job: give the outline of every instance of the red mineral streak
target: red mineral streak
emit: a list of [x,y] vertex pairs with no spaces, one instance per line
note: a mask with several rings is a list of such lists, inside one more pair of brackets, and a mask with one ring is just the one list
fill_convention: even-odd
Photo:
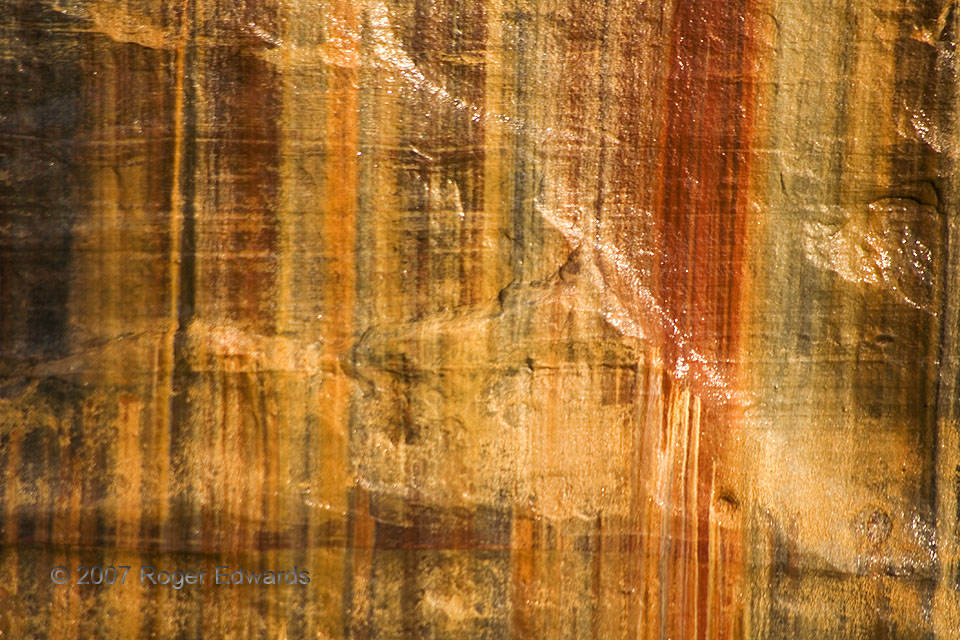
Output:
[[[735,359],[739,345],[740,310],[742,306],[747,211],[750,200],[751,141],[754,131],[756,71],[750,25],[756,8],[746,0],[704,3],[679,1],[671,21],[672,43],[663,104],[666,111],[662,134],[657,213],[661,239],[657,289],[668,317],[676,319],[679,336],[663,336],[668,359],[679,378],[689,370],[695,387],[716,372],[726,384],[727,399],[737,397]],[[725,567],[738,565],[739,543],[735,522],[737,499],[727,494],[734,489],[714,486],[718,478],[728,476],[737,466],[737,403],[711,402],[712,394],[706,392],[701,420],[696,509],[699,554],[671,556],[668,581],[674,582],[693,570],[698,578],[668,592],[676,605],[670,609],[664,626],[668,637],[693,637],[690,625],[697,627],[696,637],[726,637],[733,634],[739,613],[729,600],[736,587],[737,575],[724,574],[719,591],[711,588],[711,573],[719,553]],[[711,611],[710,594],[719,599],[719,611]],[[673,522],[670,528],[682,535],[682,523]],[[687,515],[673,512],[673,520]]]
[[[749,8],[744,0],[708,4],[680,2],[673,17],[673,41],[664,107],[667,111],[663,127],[657,209],[661,230],[659,294],[670,316],[676,320],[691,349],[725,374],[737,350],[740,300],[742,284],[746,209],[749,201],[750,144],[753,126],[755,71],[750,61]],[[665,341],[682,371],[687,357],[668,336]]]

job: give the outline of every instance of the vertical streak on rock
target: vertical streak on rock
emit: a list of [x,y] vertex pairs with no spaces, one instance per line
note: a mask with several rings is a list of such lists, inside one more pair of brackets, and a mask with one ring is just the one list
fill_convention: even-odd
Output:
[[[322,208],[322,233],[327,264],[321,298],[324,314],[330,315],[324,331],[323,354],[334,363],[345,356],[354,339],[358,284],[356,274],[358,221],[360,132],[359,71],[357,66],[362,59],[361,40],[361,4],[347,0],[331,0],[325,9],[324,20],[326,43],[335,54],[326,68],[324,97],[325,155],[321,171],[324,197]],[[342,491],[348,486],[347,479],[351,414],[349,405],[351,385],[341,366],[337,363],[332,379],[326,383],[317,401],[323,403],[318,429],[326,449],[314,472],[320,476],[321,498],[340,509],[347,510],[349,503]],[[349,601],[337,592],[338,607],[319,610],[315,626],[332,634],[343,632],[349,619],[343,603]],[[340,568],[333,575],[349,570],[345,554],[335,560]],[[366,514],[359,511],[354,517],[363,518]]]
[[659,603],[657,637],[697,637],[700,617],[698,591],[703,587],[700,583],[698,555],[700,519],[697,509],[698,477],[692,476],[698,469],[697,455],[699,451],[700,408],[696,398],[691,398],[690,390],[671,383],[663,420],[666,428],[666,437],[660,443],[657,485],[659,489],[656,499],[661,511],[658,515],[660,530],[657,542],[658,564],[655,581],[659,586]]
[[350,609],[344,612],[346,637],[352,640],[368,640],[371,636],[371,622],[373,615],[371,609],[374,605],[371,595],[374,587],[375,577],[372,573],[372,569],[376,532],[376,519],[371,515],[370,492],[359,488],[354,491],[351,506],[352,527],[348,539],[352,564],[347,568],[351,589],[349,596]]
[[[359,146],[358,141],[358,75],[356,67],[331,65],[328,69],[326,97],[328,110],[325,117],[328,156],[324,168],[324,184],[332,186],[326,192],[323,214],[324,237],[329,247],[330,264],[324,294],[324,307],[331,313],[330,334],[325,341],[326,352],[333,358],[339,358],[352,343],[353,317],[355,306],[355,248]],[[332,0],[326,24],[328,37],[334,46],[343,48],[344,55],[355,60],[360,58],[359,45],[360,16],[357,5],[349,0]],[[348,419],[348,382],[338,370],[330,398],[329,418],[332,425],[344,425]],[[344,433],[340,433],[341,445],[329,453],[329,460],[341,460],[347,453],[342,449]]]
[[709,585],[702,569],[707,561],[701,557],[705,528],[702,523],[700,503],[711,494],[706,492],[701,497],[700,452],[701,420],[702,405],[700,397],[694,396],[691,400],[688,431],[687,458],[685,462],[686,484],[684,488],[687,511],[684,524],[684,550],[688,565],[686,569],[686,608],[690,625],[689,635],[695,638],[704,637],[706,613],[703,608],[702,598]]
[[[661,589],[669,596],[672,614],[668,615],[664,600],[660,629],[663,636],[707,637],[708,602],[703,598],[710,584],[709,562],[699,562],[697,550],[709,546],[711,535],[727,537],[727,544],[739,544],[728,537],[738,531],[736,524],[724,522],[724,529],[711,524],[714,471],[727,491],[739,489],[738,417],[732,403],[738,394],[735,360],[739,352],[743,272],[755,109],[756,74],[754,21],[758,7],[746,0],[712,3],[678,2],[672,15],[669,70],[665,81],[664,118],[658,206],[662,236],[658,289],[669,316],[681,333],[667,337],[667,359],[681,377],[689,375],[695,390],[706,393],[701,425],[692,426],[698,433],[695,463],[685,469],[698,475],[685,502],[673,503],[668,495],[665,518],[692,517],[697,525],[677,532],[671,544],[687,544],[684,554],[664,552]],[[741,613],[739,606],[724,610],[724,621],[710,620],[715,630],[730,625]],[[719,585],[736,590],[735,560]],[[726,401],[716,400],[717,388]],[[716,596],[729,599],[732,592]]]
[[[158,543],[159,510],[167,495],[157,491],[157,470],[167,470],[167,447],[160,452],[151,444],[155,434],[165,432],[168,401],[155,398],[156,376],[163,374],[155,357],[168,335],[169,265],[172,144],[171,80],[175,56],[158,42],[156,48],[116,38],[120,12],[104,11],[89,38],[88,72],[82,75],[86,132],[81,138],[85,157],[83,194],[89,211],[72,233],[77,255],[71,281],[70,318],[72,364],[53,373],[92,390],[75,426],[69,426],[69,413],[61,418],[71,434],[68,446],[60,446],[53,536],[57,542],[72,544],[88,539],[105,548],[94,556],[85,551],[81,558],[101,565],[136,564],[139,550]],[[96,595],[98,605],[119,615],[90,618],[90,623],[110,634],[139,636],[142,620],[150,620],[151,603],[141,607],[140,591],[105,590]],[[156,15],[138,14],[144,29],[155,28]],[[71,495],[79,493],[77,506],[71,505]]]
[[4,89],[0,127],[0,274],[0,353],[7,359],[2,372],[15,371],[11,365],[25,365],[41,359],[63,357],[67,353],[69,329],[67,311],[72,260],[71,229],[81,215],[76,197],[78,184],[75,171],[83,160],[75,141],[82,128],[79,87],[82,83],[82,39],[75,33],[79,22],[57,13],[45,4],[13,0],[4,4],[0,25],[4,35],[2,56],[0,60],[0,84]]
[[479,243],[480,261],[478,277],[480,281],[478,300],[492,300],[500,290],[505,278],[506,265],[500,247],[503,241],[502,230],[506,224],[503,218],[505,208],[509,207],[504,188],[505,172],[503,167],[508,166],[509,152],[504,147],[508,127],[504,125],[501,117],[504,113],[505,94],[509,91],[507,71],[505,67],[506,53],[504,49],[504,0],[490,0],[486,6],[486,41],[483,46],[484,64],[484,79],[482,109],[485,118],[482,124],[483,136],[484,162],[482,180],[482,219]]
[[[501,262],[505,262],[509,271],[507,282],[523,283],[541,277],[551,264],[553,246],[548,248],[544,236],[544,221],[538,217],[538,195],[542,194],[545,180],[542,153],[553,140],[540,138],[551,99],[544,91],[549,85],[547,79],[558,71],[545,61],[550,59],[550,48],[544,37],[548,31],[549,16],[536,3],[525,0],[512,0],[502,5],[503,28],[502,33],[503,112],[494,112],[505,119],[505,135],[502,142],[504,165],[513,169],[501,175],[501,198],[506,204]],[[538,139],[543,139],[544,146],[538,145]]]
[[[20,467],[20,456],[22,435],[23,431],[19,429],[10,434],[4,434],[4,455],[2,460],[7,478],[4,483],[3,502],[4,510],[3,517],[5,525],[3,533],[4,543],[8,545],[17,544],[19,535],[18,514],[21,508],[20,503],[20,485],[19,476],[16,472]],[[11,580],[14,576],[8,576]]]
[[737,191],[743,176],[740,166],[749,150],[743,129],[744,109],[740,87],[751,80],[741,77],[749,67],[743,64],[742,0],[705,5],[679,1],[672,18],[671,66],[666,86],[668,109],[663,133],[664,153],[661,166],[661,205],[664,243],[660,287],[670,310],[685,333],[691,336],[694,348],[711,362],[721,363],[735,352],[735,336],[730,333],[731,315],[736,313],[737,287],[736,277],[740,251],[738,230],[742,213],[738,210],[742,197]]
[[538,523],[520,508],[515,508],[513,512],[510,543],[511,555],[510,559],[512,592],[511,607],[511,629],[514,637],[530,637],[535,633],[534,622],[530,613],[532,603],[536,601],[536,594],[534,587],[536,568],[535,564],[538,550],[536,544],[537,537],[534,528]]
[[696,594],[688,592],[688,585],[685,579],[690,562],[685,548],[691,535],[686,526],[687,519],[695,514],[690,513],[685,490],[687,475],[688,441],[690,426],[690,391],[671,384],[665,419],[668,437],[662,443],[658,502],[663,505],[659,555],[660,613],[659,637],[663,638],[672,637],[686,637],[690,634],[687,627],[691,620],[690,602],[696,603]]
[[[120,396],[116,459],[117,472],[115,482],[117,496],[115,507],[116,529],[116,548],[125,554],[109,558],[111,565],[123,565],[132,566],[128,553],[139,548],[140,515],[142,510],[141,491],[142,458],[141,453],[141,431],[143,404],[137,396]],[[139,589],[131,593],[113,594],[113,608],[124,613],[118,622],[118,634],[134,636],[139,634],[142,602],[142,594]],[[139,555],[133,555],[133,559],[139,559]]]
[[[348,528],[355,512],[347,498],[348,451],[346,439],[349,412],[343,409],[339,395],[331,407],[331,394],[343,394],[343,373],[335,366],[348,328],[350,296],[341,300],[329,292],[350,284],[341,280],[342,244],[332,244],[326,232],[341,213],[330,208],[330,196],[342,188],[352,189],[353,185],[328,181],[342,176],[330,174],[329,165],[357,162],[355,150],[340,147],[338,124],[328,93],[332,88],[343,92],[343,79],[337,80],[338,69],[352,70],[359,79],[360,49],[358,23],[333,28],[343,17],[326,3],[280,3],[277,47],[264,53],[278,68],[282,103],[278,125],[280,166],[278,179],[279,233],[279,266],[277,300],[277,333],[299,345],[324,344],[318,370],[307,368],[290,372],[280,394],[283,453],[278,463],[281,472],[289,468],[289,487],[281,493],[289,504],[282,520],[297,523],[301,550],[296,554],[299,567],[311,561],[317,572],[329,577],[319,588],[292,596],[303,609],[303,618],[288,627],[292,634],[314,628],[335,638],[344,631],[348,596],[342,585],[351,575],[347,558],[360,552],[352,548],[350,528],[347,532],[347,549],[341,549],[334,525],[342,519]],[[359,219],[351,220],[348,209],[340,224],[360,226]]]
[[[175,505],[168,502],[177,480],[170,478],[177,446],[182,444],[176,432],[186,428],[185,387],[184,373],[187,324],[193,312],[194,272],[194,224],[195,118],[193,66],[195,62],[194,26],[195,18],[195,0],[184,0],[179,7],[172,7],[173,21],[177,28],[174,69],[173,143],[172,178],[170,201],[170,319],[158,373],[159,410],[155,462],[157,511],[148,521],[152,529],[146,534],[163,550],[180,533],[169,530],[177,525],[168,518]],[[184,516],[179,512],[173,512],[174,516]]]
[[960,271],[955,267],[960,261],[960,219],[955,201],[960,193],[960,149],[955,142],[959,125],[956,106],[960,92],[960,71],[956,63],[957,40],[960,35],[960,8],[954,1],[944,4],[936,21],[929,20],[927,28],[937,59],[931,71],[933,96],[923,96],[932,102],[929,112],[938,115],[930,123],[949,143],[941,148],[939,174],[944,177],[939,183],[939,202],[943,214],[941,267],[942,287],[937,392],[936,509],[938,530],[936,551],[940,566],[933,607],[934,631],[938,637],[950,637],[960,625],[960,502],[960,295]]
[[705,589],[703,610],[705,621],[701,628],[705,638],[712,639],[732,640],[744,637],[744,628],[741,614],[743,603],[740,598],[743,574],[741,545],[742,525],[741,516],[735,511],[739,508],[728,496],[720,495],[715,484],[711,483],[709,498],[709,514],[706,550],[707,581],[703,584]]
[[660,637],[663,613],[660,606],[660,583],[658,579],[660,571],[659,553],[663,516],[656,498],[651,492],[657,481],[657,472],[660,444],[665,436],[662,429],[664,409],[662,372],[652,365],[645,373],[643,398],[644,404],[637,421],[646,428],[640,429],[640,458],[643,464],[635,470],[640,479],[638,483],[638,506],[640,513],[638,525],[640,554],[639,570],[636,577],[636,584],[641,597],[637,615],[639,636],[644,639]]

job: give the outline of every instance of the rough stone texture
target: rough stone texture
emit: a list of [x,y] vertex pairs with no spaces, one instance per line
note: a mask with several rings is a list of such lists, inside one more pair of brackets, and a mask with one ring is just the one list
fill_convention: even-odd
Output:
[[[704,638],[954,638],[960,628],[960,247],[956,45],[960,16],[955,0],[410,0],[0,0],[0,638]],[[96,564],[189,568],[308,569],[309,586],[166,587],[53,585],[50,569]]]

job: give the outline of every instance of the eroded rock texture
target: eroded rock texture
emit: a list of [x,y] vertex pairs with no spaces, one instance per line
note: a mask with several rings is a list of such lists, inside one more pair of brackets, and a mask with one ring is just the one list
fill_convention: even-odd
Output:
[[[960,628],[960,397],[960,247],[956,45],[960,12],[953,0],[463,0],[1,0],[0,5],[0,633],[10,638],[703,638],[953,638]],[[310,585],[161,586],[52,584],[49,571],[58,565],[154,565],[162,569],[308,569]]]

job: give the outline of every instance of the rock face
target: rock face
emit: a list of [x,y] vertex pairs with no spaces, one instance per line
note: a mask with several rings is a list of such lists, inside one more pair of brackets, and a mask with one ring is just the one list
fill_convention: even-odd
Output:
[[[11,638],[135,638],[952,638],[960,624],[960,247],[956,45],[960,10],[954,1],[582,0],[323,0],[6,0],[0,12],[0,633]],[[247,572],[308,571],[310,584],[211,584],[217,565]],[[207,582],[175,588],[144,580],[140,569],[208,571]],[[82,567],[132,567],[123,584],[78,584]],[[56,566],[72,571],[65,585],[50,578]]]

